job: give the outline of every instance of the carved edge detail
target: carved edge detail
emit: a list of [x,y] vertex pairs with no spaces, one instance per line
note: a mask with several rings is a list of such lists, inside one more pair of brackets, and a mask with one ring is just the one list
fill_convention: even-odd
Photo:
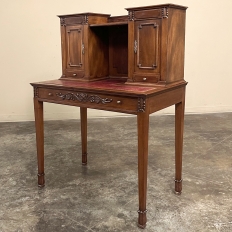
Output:
[[60,22],[61,26],[66,26],[65,19],[66,18],[60,18]]
[[45,176],[45,173],[38,173],[37,175],[38,177]]
[[164,18],[168,18],[168,8],[162,8],[162,17]]
[[184,180],[182,179],[180,180],[173,180],[177,183],[180,183]]
[[85,15],[84,19],[83,24],[88,24],[88,15]]
[[140,214],[146,214],[147,213],[147,209],[143,211],[140,210],[136,211]]
[[128,13],[128,17],[130,21],[134,21],[134,11],[129,11]]
[[39,93],[38,89],[40,89],[38,87],[34,87],[34,97],[37,98],[38,98]]
[[145,112],[146,104],[146,100],[143,98],[138,98],[138,112]]
[[89,95],[85,93],[70,93],[64,94],[60,93],[56,93],[56,95],[64,100],[73,100],[73,101],[77,100],[81,102],[85,102],[98,103],[96,104],[103,103],[101,104],[111,103],[113,100],[114,99],[102,98],[96,95]]

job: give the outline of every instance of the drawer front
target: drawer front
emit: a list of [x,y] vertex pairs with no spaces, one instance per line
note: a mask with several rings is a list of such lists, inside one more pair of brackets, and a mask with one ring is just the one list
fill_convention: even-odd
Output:
[[144,75],[144,76],[140,74],[136,75],[135,73],[133,76],[133,81],[136,82],[152,83],[156,83],[160,80],[160,76],[158,74],[157,76],[153,75]]
[[162,18],[163,16],[163,10],[161,9],[154,9],[150,10],[145,10],[139,11],[135,11],[134,14],[135,19],[141,19],[156,18]]
[[136,113],[140,108],[141,102],[140,104],[140,99],[139,99],[135,97],[123,97],[114,95],[98,94],[79,91],[56,90],[55,89],[43,88],[38,88],[37,92],[38,94],[38,98],[48,102],[52,102],[62,104],[81,106],[89,108],[93,108],[107,110],[115,110],[119,112],[123,112]]
[[84,17],[82,16],[71,16],[73,17],[68,17],[66,18],[62,17],[61,20],[61,25],[69,25],[82,24],[84,21]]
[[65,77],[70,78],[75,78],[80,79],[84,77],[84,71],[74,70],[66,70]]

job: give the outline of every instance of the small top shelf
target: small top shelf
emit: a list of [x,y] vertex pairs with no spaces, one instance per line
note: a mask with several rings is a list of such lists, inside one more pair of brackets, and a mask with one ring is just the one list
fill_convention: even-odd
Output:
[[88,25],[91,27],[95,27],[108,26],[113,26],[122,25],[126,25],[129,23],[127,21],[124,21],[120,22],[109,22],[107,23],[93,24]]

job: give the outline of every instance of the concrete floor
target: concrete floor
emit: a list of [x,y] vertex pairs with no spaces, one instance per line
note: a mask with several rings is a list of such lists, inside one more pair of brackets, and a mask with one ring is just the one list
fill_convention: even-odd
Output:
[[183,171],[183,192],[181,196],[173,194],[174,184],[174,116],[150,116],[148,200],[147,228],[144,230],[138,229],[136,225],[137,221],[138,199],[137,194],[137,140],[136,117],[104,119],[90,119],[88,126],[88,167],[83,167],[81,163],[80,125],[78,120],[56,121],[45,122],[45,159],[46,187],[42,189],[37,188],[37,169],[34,122],[0,123],[0,232],[7,232],[81,232],[110,231],[127,232],[146,231],[177,232],[232,231],[232,113],[197,115],[186,115],[185,125]]

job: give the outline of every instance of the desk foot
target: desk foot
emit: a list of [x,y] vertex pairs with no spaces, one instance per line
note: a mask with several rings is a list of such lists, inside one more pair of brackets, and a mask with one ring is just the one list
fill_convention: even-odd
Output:
[[87,165],[87,153],[86,152],[82,154],[82,165]]
[[175,180],[175,193],[178,195],[180,195],[182,190],[182,179],[180,180]]
[[145,229],[146,227],[146,223],[145,225],[141,225],[137,223],[137,226],[142,229]]
[[143,211],[138,210],[138,214],[139,214],[137,226],[140,228],[144,229],[146,227],[147,217],[146,216],[147,210]]
[[39,173],[37,174],[38,178],[38,187],[40,187],[41,188],[45,186],[45,177],[44,179],[45,174],[43,173]]

